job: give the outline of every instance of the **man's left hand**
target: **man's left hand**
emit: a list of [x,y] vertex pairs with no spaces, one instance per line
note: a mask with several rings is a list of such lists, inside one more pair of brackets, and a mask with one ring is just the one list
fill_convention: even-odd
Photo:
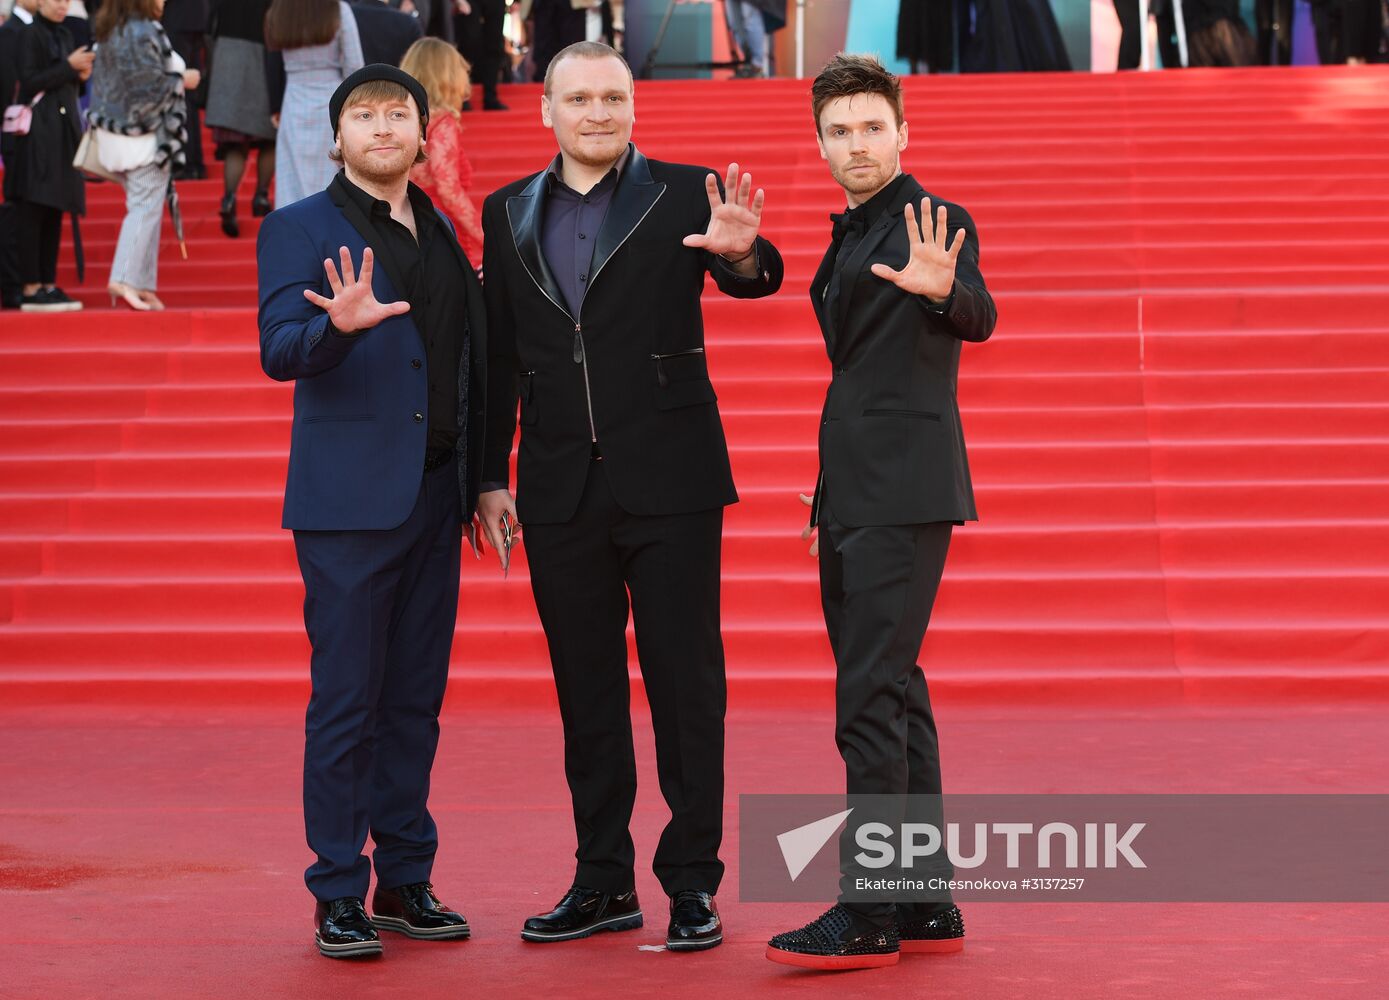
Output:
[[[939,206],[933,233],[929,239],[923,236],[913,204],[909,203],[905,207],[905,222],[910,250],[910,256],[905,267],[899,271],[881,263],[872,264],[871,270],[874,275],[891,282],[908,293],[924,296],[936,303],[942,302],[949,298],[954,281],[957,259],[966,239],[963,228],[958,230],[950,248],[946,249],[947,211],[944,206]],[[921,206],[921,218],[923,222],[930,222],[930,198],[923,198]]]
[[737,260],[750,253],[758,232],[765,195],[760,187],[753,196],[751,174],[740,175],[738,164],[730,163],[724,187],[728,198],[720,195],[716,175],[712,173],[706,177],[706,187],[712,215],[705,233],[701,235],[693,234],[683,239],[683,244]]

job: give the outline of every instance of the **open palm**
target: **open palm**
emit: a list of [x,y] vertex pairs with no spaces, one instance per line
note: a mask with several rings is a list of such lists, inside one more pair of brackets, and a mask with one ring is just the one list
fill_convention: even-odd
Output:
[[[909,202],[905,207],[905,221],[910,251],[908,262],[900,271],[880,263],[871,266],[872,273],[895,284],[906,292],[924,296],[938,302],[948,298],[954,282],[957,260],[965,240],[964,228],[958,230],[949,249],[946,248],[947,224],[947,210],[943,205],[938,208],[931,238],[925,238],[914,206]],[[920,220],[928,223],[931,219],[929,198],[922,198]]]
[[712,214],[705,233],[687,236],[682,241],[685,246],[701,248],[716,254],[735,256],[746,254],[751,248],[758,232],[765,195],[763,190],[759,188],[753,196],[751,174],[740,175],[738,163],[730,163],[724,186],[727,198],[720,194],[716,174],[710,173],[706,178],[706,187]]
[[308,289],[303,290],[305,298],[326,311],[335,329],[342,333],[351,333],[371,328],[387,318],[408,312],[410,303],[403,301],[382,304],[376,299],[372,286],[374,263],[373,251],[368,247],[364,249],[360,275],[355,275],[350,250],[340,246],[341,278],[331,258],[324,259],[325,272],[333,297],[328,298]]

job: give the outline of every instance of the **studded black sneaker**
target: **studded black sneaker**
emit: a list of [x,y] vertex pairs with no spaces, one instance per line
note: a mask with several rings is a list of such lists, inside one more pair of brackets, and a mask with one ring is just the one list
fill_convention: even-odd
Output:
[[898,927],[901,951],[905,953],[948,953],[961,951],[964,947],[965,928],[961,912],[957,906],[951,906],[948,910],[923,918],[904,918],[900,906]]
[[599,931],[623,931],[643,927],[643,917],[635,890],[620,894],[612,894],[575,885],[570,888],[553,910],[525,920],[521,935],[524,940],[534,942],[554,942],[585,938]]
[[805,968],[836,971],[884,967],[897,964],[900,956],[898,931],[895,924],[875,928],[840,905],[836,905],[815,921],[798,930],[777,935],[769,942],[766,955],[771,961]]
[[470,936],[470,928],[464,916],[444,905],[435,894],[431,882],[420,882],[389,889],[377,888],[373,898],[372,922],[377,929],[399,932],[413,938],[429,940],[462,939]]
[[367,916],[361,899],[356,897],[342,897],[329,901],[318,901],[315,913],[315,942],[321,955],[333,958],[353,958],[380,955],[383,949],[377,933]]

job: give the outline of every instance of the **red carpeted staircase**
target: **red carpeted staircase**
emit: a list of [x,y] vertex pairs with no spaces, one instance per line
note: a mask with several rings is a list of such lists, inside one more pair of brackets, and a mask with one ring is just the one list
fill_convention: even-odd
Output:
[[[922,662],[940,695],[1002,701],[1087,696],[1134,700],[1231,697],[1349,698],[1389,693],[1389,71],[1329,68],[909,80],[907,166],[930,190],[967,206],[980,226],[983,270],[1000,307],[994,339],[965,347],[959,389],[982,521],[959,529]],[[171,310],[155,315],[105,309],[103,287],[122,212],[119,190],[93,184],[86,232],[89,278],[79,290],[66,248],[60,282],[89,305],[81,314],[0,318],[0,695],[134,691],[221,697],[255,682],[299,695],[307,658],[291,539],[278,528],[291,393],[259,372],[249,177],[241,199],[242,239],[220,235],[217,179],[180,185],[190,255],[182,262],[166,225],[159,292]],[[636,139],[647,155],[721,167],[736,158],[768,192],[764,229],[787,259],[784,291],[759,303],[706,297],[711,362],[743,500],[729,513],[725,543],[725,631],[734,697],[824,696],[833,670],[819,615],[814,565],[798,536],[816,469],[815,436],[829,366],[805,293],[841,200],[815,148],[804,81],[640,84]],[[547,695],[548,665],[522,561],[505,583],[489,558],[466,566],[454,666],[455,690],[510,699]],[[536,115],[537,89],[513,88],[508,113],[467,115],[479,196],[546,163],[554,148]]]

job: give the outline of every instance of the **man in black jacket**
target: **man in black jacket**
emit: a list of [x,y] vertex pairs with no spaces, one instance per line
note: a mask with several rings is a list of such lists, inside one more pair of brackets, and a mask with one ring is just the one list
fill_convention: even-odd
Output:
[[[720,549],[723,507],[736,501],[726,444],[705,359],[700,298],[706,272],[730,297],[755,298],[775,293],[783,277],[780,256],[757,232],[764,196],[731,164],[724,198],[717,176],[702,168],[648,160],[630,142],[634,96],[630,70],[617,52],[602,43],[580,42],[561,51],[549,65],[541,114],[561,148],[548,169],[501,188],[484,203],[485,291],[489,320],[489,403],[479,516],[495,545],[519,507],[536,603],[549,645],[564,729],[565,761],[579,842],[573,886],[551,912],[526,920],[522,938],[543,943],[641,926],[629,824],[636,789],[625,635],[630,606],[655,735],[659,781],[672,815],[655,852],[654,869],[672,903],[667,947],[696,951],[719,944],[722,930],[713,898],[722,876],[723,730],[726,695],[720,624]],[[519,391],[521,430],[516,506],[506,488]]]
[[[810,289],[833,369],[820,427],[821,474],[804,538],[817,529],[823,610],[836,663],[836,740],[845,764],[854,827],[874,819],[898,830],[904,818],[939,824],[940,768],[936,730],[923,672],[917,663],[954,525],[977,519],[955,391],[961,344],[989,338],[997,315],[980,273],[978,237],[965,209],[929,195],[899,164],[907,142],[900,82],[873,58],[840,54],[830,61],[811,87],[819,147],[850,206],[834,220],[833,238]],[[841,901],[814,923],[772,939],[766,955],[776,962],[824,970],[894,965],[901,951],[957,951],[963,944],[963,921],[946,892],[931,902],[900,903],[855,891],[859,875],[851,836],[842,845]],[[937,862],[929,874],[950,877],[949,864]]]

